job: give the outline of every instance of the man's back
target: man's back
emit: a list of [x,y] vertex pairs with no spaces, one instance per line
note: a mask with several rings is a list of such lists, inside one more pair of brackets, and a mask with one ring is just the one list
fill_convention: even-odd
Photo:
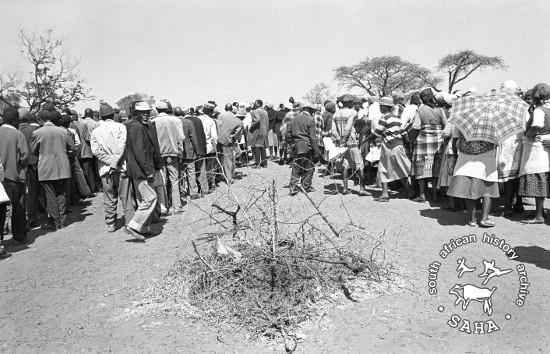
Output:
[[317,143],[315,139],[315,124],[313,118],[309,114],[302,112],[301,114],[297,115],[291,120],[287,129],[287,135],[294,147],[294,152],[298,154],[306,153],[317,147]]
[[[25,137],[29,151],[31,151],[31,141],[32,135],[34,131],[40,128],[40,125],[37,123],[20,123],[19,126],[19,130]],[[38,162],[38,156],[33,154],[30,154],[28,163],[30,164],[28,165],[36,165]]]
[[161,156],[177,156],[181,155],[183,148],[183,141],[184,137],[182,124],[180,119],[172,115],[161,113],[152,120],[155,123],[157,135],[159,142]]
[[190,115],[184,118],[188,120],[193,124],[196,138],[197,142],[196,151],[197,156],[202,156],[206,155],[206,137],[202,121],[198,118]]
[[25,175],[24,166],[21,164],[22,160],[26,163],[29,155],[28,148],[24,135],[12,126],[5,125],[0,127],[0,157],[4,170],[5,178],[18,182],[25,182]]
[[234,142],[230,140],[235,131],[240,127],[242,128],[242,121],[238,118],[231,112],[227,112],[221,113],[218,119],[222,122],[220,130],[218,133],[218,139],[221,144],[226,146]]
[[71,177],[71,172],[68,153],[74,151],[74,145],[68,132],[56,126],[51,123],[47,122],[44,126],[34,131],[31,143],[33,152],[39,154],[38,169],[39,181],[66,179]]
[[155,172],[154,157],[154,148],[153,141],[148,131],[148,128],[143,123],[133,120],[126,124],[127,134],[126,145],[127,167],[127,173],[129,177],[136,179],[144,179],[151,175]]

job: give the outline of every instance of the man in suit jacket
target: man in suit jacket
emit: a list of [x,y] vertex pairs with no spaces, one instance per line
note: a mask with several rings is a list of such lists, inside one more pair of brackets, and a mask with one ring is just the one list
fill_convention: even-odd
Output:
[[39,155],[38,166],[38,178],[44,190],[46,198],[46,208],[50,218],[49,222],[41,227],[45,230],[56,230],[64,227],[66,219],[66,184],[71,176],[71,167],[69,159],[69,155],[74,153],[75,148],[72,140],[68,132],[61,128],[56,126],[62,115],[56,111],[42,111],[41,118],[45,121],[44,126],[34,131],[31,140],[32,153]]
[[[0,128],[0,157],[4,172],[4,178],[3,185],[12,206],[12,211],[11,220],[13,239],[18,242],[23,243],[27,240],[25,197],[26,167],[29,157],[29,153],[27,143],[23,134],[17,130],[19,112],[14,108],[5,108],[3,115],[3,124]],[[6,204],[0,205],[0,234],[3,234],[6,215]]]
[[190,110],[189,107],[179,108],[181,107],[176,107],[174,111],[176,116],[181,120],[184,137],[183,146],[183,154],[181,158],[180,168],[182,173],[182,183],[180,184],[181,188],[180,194],[182,199],[187,193],[193,199],[198,198],[198,189],[196,179],[195,166],[194,161],[197,157],[198,146],[197,135],[194,124],[189,119],[185,119],[189,114]]
[[196,179],[198,180],[200,188],[200,193],[203,195],[209,192],[208,183],[206,176],[206,162],[205,158],[207,153],[206,145],[207,147],[207,140],[202,121],[197,117],[196,117],[189,114],[185,116],[185,119],[190,121],[193,125],[197,143],[195,147],[195,155],[196,155],[194,163],[195,167]]
[[263,108],[263,100],[256,100],[254,104],[254,109],[251,113],[252,121],[249,132],[249,145],[253,147],[255,162],[255,168],[267,168],[267,164],[266,149],[269,120],[267,112]]
[[221,122],[218,134],[219,139],[218,141],[221,146],[223,167],[224,175],[228,184],[232,184],[235,176],[235,157],[240,154],[240,150],[238,147],[238,143],[240,140],[242,135],[243,127],[242,121],[232,113],[233,106],[229,103],[225,105],[225,112],[221,114],[218,119]]
[[[38,171],[37,167],[38,161],[38,156],[30,153],[26,173],[26,185],[27,185],[25,198],[28,223],[29,227],[35,227],[39,225],[39,208],[45,210],[45,202],[43,194],[40,190],[40,184],[38,180]],[[34,131],[40,128],[40,126],[37,122],[36,115],[26,112],[22,112],[20,109],[19,130],[25,137],[29,152],[31,152],[31,139]]]
[[157,203],[157,195],[153,187],[154,175],[157,168],[155,161],[155,144],[148,126],[151,108],[146,102],[140,101],[135,104],[134,113],[134,118],[126,124],[127,134],[126,144],[127,164],[127,174],[132,180],[138,195],[139,201],[138,206],[133,218],[128,223],[126,229],[136,239],[144,241],[146,236],[150,231],[150,226],[155,208]]

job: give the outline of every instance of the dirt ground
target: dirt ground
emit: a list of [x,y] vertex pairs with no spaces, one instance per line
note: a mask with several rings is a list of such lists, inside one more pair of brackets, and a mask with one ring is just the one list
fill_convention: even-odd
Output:
[[[550,339],[550,225],[521,225],[518,218],[495,217],[498,226],[488,231],[515,248],[520,257],[512,262],[498,247],[481,242],[484,229],[465,226],[466,216],[462,213],[442,210],[439,204],[419,204],[396,196],[388,203],[377,203],[371,197],[347,196],[329,196],[322,209],[335,221],[345,215],[340,203],[345,202],[351,217],[368,228],[374,236],[385,231],[384,244],[387,259],[394,261],[408,285],[396,291],[373,293],[373,297],[330,310],[322,318],[304,330],[305,338],[297,347],[297,352],[309,353],[428,352],[507,352],[548,352]],[[72,210],[69,227],[54,233],[31,232],[33,242],[26,246],[14,247],[9,240],[4,242],[11,256],[0,261],[0,350],[7,352],[130,352],[243,353],[284,351],[283,347],[247,341],[242,333],[218,333],[211,327],[194,324],[175,316],[154,316],[124,317],[127,310],[142,300],[144,290],[153,282],[162,278],[176,259],[190,251],[190,241],[200,233],[201,227],[192,221],[204,216],[197,206],[190,206],[184,214],[169,217],[165,224],[156,226],[161,234],[142,243],[131,242],[122,229],[112,234],[107,233],[103,222],[102,197],[98,196],[82,210]],[[272,164],[268,170],[241,169],[247,176],[235,184],[234,191],[275,178],[282,194],[280,209],[300,213],[309,207],[303,194],[290,199],[285,187],[290,172],[288,168]],[[491,317],[482,311],[482,302],[472,301],[466,310],[454,305],[455,297],[448,293],[453,284],[462,282],[488,288],[499,286],[493,297]],[[452,327],[447,323],[454,314],[471,321],[492,320],[501,330],[483,334],[467,334]],[[481,285],[482,260],[495,260],[497,267],[513,269],[509,275],[492,279],[487,285]],[[471,234],[477,235],[477,242],[461,246],[443,260],[438,253],[449,239]],[[530,286],[523,306],[516,305],[519,285],[518,264],[524,264]],[[325,197],[324,192],[338,181],[316,175],[312,197],[318,201]],[[437,295],[429,295],[428,266],[435,261],[441,263],[436,282]],[[462,256],[476,271],[457,278],[456,263]],[[222,186],[219,191],[199,201],[198,206],[207,209],[226,188]],[[532,201],[528,201],[527,210],[534,209]]]

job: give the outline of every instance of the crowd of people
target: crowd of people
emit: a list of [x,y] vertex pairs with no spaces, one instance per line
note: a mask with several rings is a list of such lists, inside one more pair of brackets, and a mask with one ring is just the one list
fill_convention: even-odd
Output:
[[[213,100],[197,107],[175,107],[166,100],[157,101],[153,107],[146,101],[134,101],[123,114],[102,101],[98,110],[86,109],[82,117],[75,111],[46,102],[36,114],[24,108],[5,108],[1,115],[0,138],[0,230],[2,238],[6,232],[6,216],[11,213],[10,224],[13,242],[26,244],[28,230],[39,227],[49,232],[65,227],[70,209],[103,192],[105,221],[108,233],[117,230],[117,208],[119,201],[124,214],[124,231],[142,242],[151,234],[151,224],[170,214],[183,213],[187,198],[198,199],[215,190],[219,183],[234,184],[237,167],[267,168],[269,160],[291,165],[290,196],[315,191],[312,182],[316,166],[324,165],[325,176],[341,175],[343,184],[329,193],[352,194],[349,182],[356,180],[359,196],[369,196],[381,189],[374,200],[388,203],[391,189],[418,203],[445,198],[447,209],[467,211],[469,226],[493,227],[496,223],[490,218],[491,200],[504,195],[504,216],[524,212],[522,197],[535,197],[535,216],[521,221],[528,224],[544,223],[544,200],[549,194],[550,150],[550,86],[541,83],[524,93],[514,81],[505,81],[499,91],[520,97],[529,104],[523,115],[523,129],[497,143],[467,139],[452,118],[453,105],[459,97],[478,94],[472,90],[452,94],[437,92],[431,88],[392,97],[358,97],[348,94],[320,105],[297,102],[293,98],[278,107],[261,101],[228,103],[221,109]],[[481,207],[481,221],[475,218]]]

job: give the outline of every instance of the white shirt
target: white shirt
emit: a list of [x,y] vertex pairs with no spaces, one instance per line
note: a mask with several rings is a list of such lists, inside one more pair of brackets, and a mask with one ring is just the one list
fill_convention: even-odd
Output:
[[414,104],[408,104],[410,105],[406,105],[402,113],[401,117],[401,121],[402,127],[407,127],[413,123],[416,112],[418,108],[418,106]]
[[218,139],[216,123],[212,118],[208,116],[203,114],[198,117],[201,121],[203,125],[204,131],[206,138],[206,149],[207,155],[216,151],[217,141]]
[[91,134],[91,138],[90,143],[92,152],[98,159],[100,177],[108,174],[111,169],[122,171],[126,170],[125,163],[126,162],[120,163],[124,154],[127,134],[126,128],[123,124],[110,120],[100,121],[99,125]]
[[371,123],[371,130],[373,133],[375,129],[378,124],[379,119],[383,116],[382,115],[380,111],[380,107],[378,102],[374,102],[368,106],[368,118]]

